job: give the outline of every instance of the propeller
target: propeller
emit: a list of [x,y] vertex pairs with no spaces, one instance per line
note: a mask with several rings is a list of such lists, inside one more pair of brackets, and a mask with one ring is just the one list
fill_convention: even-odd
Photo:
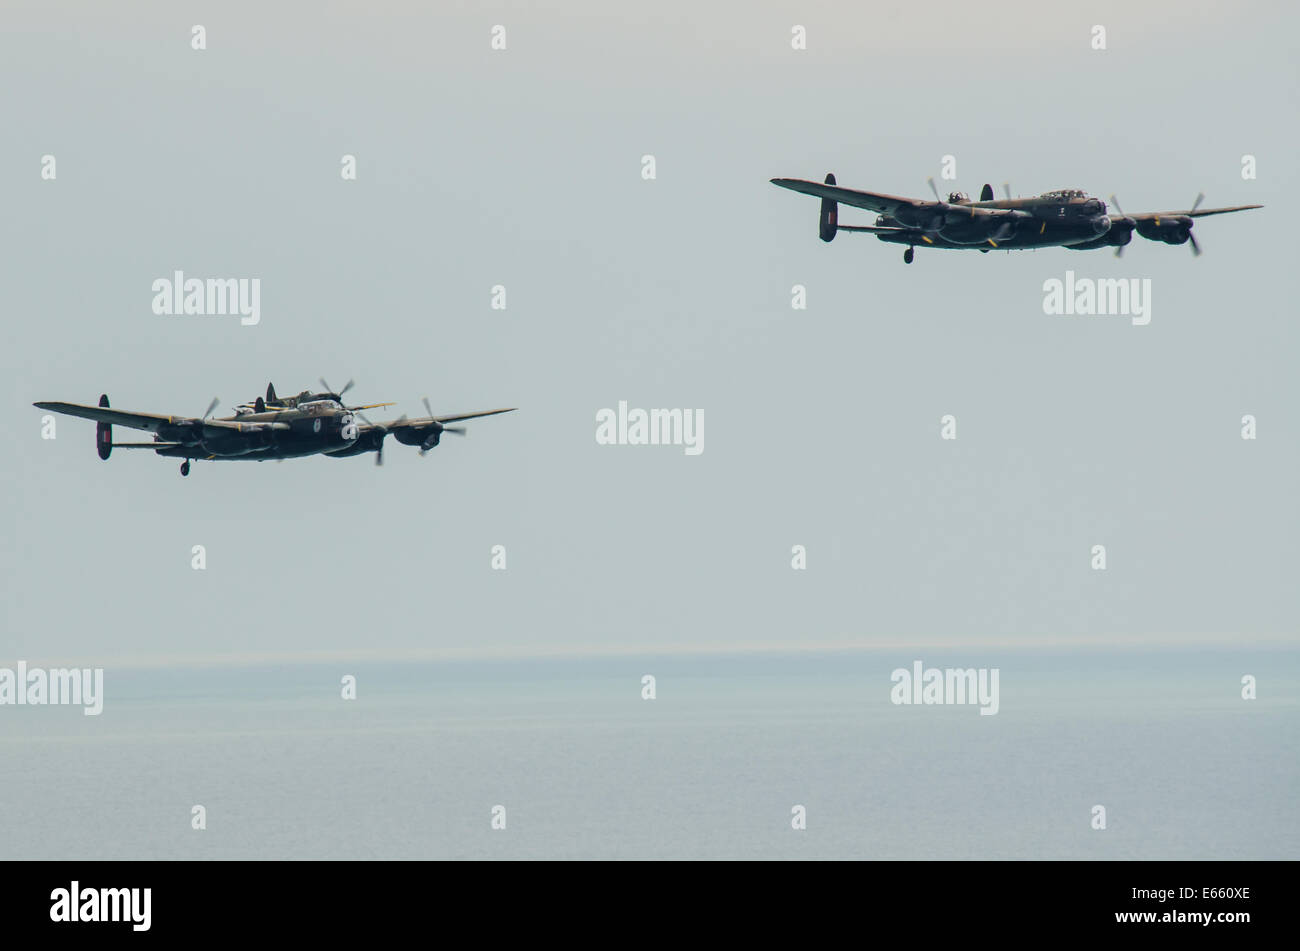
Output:
[[357,412],[356,414],[363,422],[377,430],[381,430],[381,434],[377,449],[376,466],[382,466],[383,443],[386,432],[383,427],[379,426],[368,419],[363,413]]
[[[1201,256],[1202,250],[1193,233],[1191,224],[1188,225],[1188,236],[1192,251],[1194,256]],[[1198,194],[1191,208],[1187,214],[1190,216],[1193,215],[1205,197],[1203,192]]]
[[[420,455],[424,456],[431,449],[437,445],[442,433],[451,433],[463,436],[467,433],[464,427],[444,425],[435,421],[433,432],[425,439],[420,448]],[[433,417],[430,403],[427,397],[422,397],[422,401],[429,417]]]
[[[325,391],[323,395],[334,396],[341,405],[343,403],[342,396],[354,386],[355,381],[351,378],[342,389],[336,392],[330,386],[327,381],[323,377],[318,379]],[[364,409],[370,409],[391,406],[396,404],[389,402],[382,402],[373,404],[366,404],[358,406],[345,406],[344,408],[353,412]]]
[[947,211],[952,207],[941,199],[936,187],[933,177],[928,177],[927,182],[939,206],[935,213],[927,219],[926,227],[922,228],[923,238],[927,243],[933,244],[932,236],[939,236],[946,221]]
[[968,212],[972,218],[975,216],[975,209],[967,204],[963,203],[959,204],[951,204],[943,200],[937,190],[933,177],[928,177],[927,183],[935,197],[936,201],[941,207],[941,216],[939,219],[939,227],[933,230],[938,231],[945,222],[946,216],[955,209]]
[[[1115,195],[1111,194],[1109,198],[1110,203],[1119,211],[1121,216],[1126,217]],[[1122,258],[1125,245],[1118,245],[1114,253],[1116,258]]]
[[[1192,230],[1193,225],[1190,219],[1195,213],[1204,199],[1204,193],[1202,192],[1197,195],[1190,210],[1184,213],[1189,219],[1187,226],[1187,236],[1193,255],[1198,257],[1204,252],[1195,237]],[[1113,194],[1109,200],[1123,213]],[[1153,219],[1156,226],[1160,226],[1160,218],[1157,214]],[[1117,248],[1116,256],[1119,256],[1121,248]]]
[[[447,426],[439,423],[439,432],[447,432],[459,435],[466,435],[466,428],[458,426]],[[422,401],[430,418],[433,416],[430,403],[427,397],[423,397]]]
[[1011,200],[1011,192],[1009,182],[1003,182],[1003,189],[1006,200]]
[[334,395],[340,398],[340,403],[343,395],[354,386],[354,380],[350,379],[341,390],[334,391],[322,376],[319,380],[326,392]]
[[[363,413],[357,412],[356,414],[367,424],[380,432],[380,437],[376,452],[376,466],[383,466],[383,449],[384,439],[390,430],[385,426],[380,424],[376,424],[369,420]],[[401,426],[406,421],[407,417],[404,413],[401,417],[392,424],[395,427]]]
[[207,420],[219,403],[219,399],[214,396],[200,420],[200,424],[197,428],[196,436],[201,443],[205,435],[205,425]]

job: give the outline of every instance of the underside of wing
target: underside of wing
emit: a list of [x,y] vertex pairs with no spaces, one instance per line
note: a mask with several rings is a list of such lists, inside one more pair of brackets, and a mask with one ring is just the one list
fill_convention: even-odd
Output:
[[1183,216],[1195,218],[1261,208],[1265,206],[1258,204],[1251,204],[1242,206],[1184,211],[1156,212],[1132,214],[1126,216],[1138,221],[1153,220]]
[[882,234],[881,233],[905,233],[915,230],[910,228],[893,227],[859,226],[841,225],[837,225],[836,231],[856,232]]
[[514,411],[517,408],[505,408],[459,414],[410,418],[405,416],[395,420],[374,424],[368,424],[361,426],[363,432],[373,429],[381,429],[389,432],[401,429],[420,429],[429,427],[435,424],[449,423]]
[[517,408],[505,408],[482,411],[479,411],[455,415],[448,415],[432,417],[432,420],[441,423],[454,422],[474,418],[500,414],[513,411]]
[[229,430],[233,432],[250,433],[272,431],[288,431],[292,428],[289,424],[282,422],[270,422],[266,421],[245,423],[232,420],[220,420],[208,419],[202,422],[205,429],[220,429]]
[[156,433],[160,427],[183,421],[188,418],[124,411],[101,406],[92,406],[59,402],[35,402],[35,407],[77,417],[93,420],[97,422],[124,426]]
[[883,214],[894,215],[900,207],[923,207],[934,203],[895,196],[843,188],[835,185],[797,179],[775,178],[771,183],[783,188]]

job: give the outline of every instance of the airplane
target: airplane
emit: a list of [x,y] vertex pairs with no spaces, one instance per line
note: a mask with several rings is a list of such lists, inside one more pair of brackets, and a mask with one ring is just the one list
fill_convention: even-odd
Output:
[[[1011,198],[1009,186],[1004,184],[1005,199],[994,199],[992,185],[984,184],[978,202],[961,192],[951,192],[946,202],[941,200],[932,178],[928,180],[936,201],[920,200],[837,187],[834,174],[827,174],[824,183],[788,178],[770,179],[773,185],[821,198],[819,237],[829,243],[839,231],[873,233],[880,241],[907,245],[903,262],[912,264],[915,246],[955,249],[1010,250],[1056,246],[1080,251],[1114,245],[1117,258],[1136,232],[1142,237],[1175,245],[1190,242],[1194,256],[1202,252],[1192,232],[1194,218],[1264,207],[1257,204],[1199,210],[1204,194],[1199,194],[1189,211],[1124,214],[1113,194],[1109,200],[1118,214],[1108,214],[1107,204],[1079,189],[1060,189],[1029,198]],[[874,211],[880,215],[873,226],[851,226],[838,224],[839,203]]]
[[[390,402],[347,407],[342,397],[353,385],[352,379],[337,393],[322,379],[323,392],[303,391],[294,397],[278,397],[272,384],[268,384],[266,396],[237,406],[233,417],[210,418],[219,401],[214,398],[201,418],[111,410],[107,394],[101,395],[97,406],[58,402],[35,402],[37,408],[97,421],[96,444],[100,459],[107,460],[114,448],[152,449],[160,456],[182,457],[181,476],[189,476],[191,459],[220,460],[275,460],[319,454],[339,458],[375,451],[377,465],[383,465],[383,441],[388,434],[404,445],[418,446],[421,457],[438,444],[443,433],[464,435],[465,428],[447,424],[474,418],[510,412],[513,408],[434,416],[426,397],[423,401],[429,416],[410,419],[405,415],[389,422],[371,423],[359,411],[394,405]],[[154,433],[153,442],[113,442],[112,425],[117,424]]]

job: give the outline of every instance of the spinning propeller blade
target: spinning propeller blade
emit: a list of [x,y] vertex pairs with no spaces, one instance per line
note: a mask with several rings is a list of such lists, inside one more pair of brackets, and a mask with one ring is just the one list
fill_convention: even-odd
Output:
[[[1111,194],[1109,197],[1110,204],[1114,206],[1117,211],[1119,211],[1120,215],[1125,217],[1122,209],[1115,195]],[[1114,253],[1116,258],[1122,258],[1125,245],[1118,245]]]
[[344,394],[354,386],[355,381],[351,378],[340,391],[333,390],[325,379],[322,377],[318,380],[324,388],[325,392],[329,393],[341,398]]

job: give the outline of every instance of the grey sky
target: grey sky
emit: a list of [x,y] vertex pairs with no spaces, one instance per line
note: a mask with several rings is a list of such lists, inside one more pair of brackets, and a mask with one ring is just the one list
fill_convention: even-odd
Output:
[[[3,358],[11,409],[0,418],[8,515],[3,659],[136,661],[307,653],[514,653],[915,643],[1035,643],[1293,640],[1297,610],[1297,332],[1293,299],[1297,79],[1294,6],[1191,4],[884,5],[659,2],[641,9],[570,3],[568,16],[517,5],[140,4],[127,11],[80,4],[11,3],[0,42],[6,313]],[[1076,185],[1134,212],[1260,202],[1266,209],[1199,222],[1204,255],[1136,239],[1119,261],[1108,252],[918,253],[915,265],[867,235],[816,240],[816,201],[769,186],[771,176],[819,178],[832,169],[845,186],[924,196],[944,154],[957,156],[959,188],[1009,181],[1021,195]],[[400,400],[392,415],[417,412],[426,393],[438,412],[519,406],[427,456],[390,443],[383,470],[366,458],[196,465],[189,479],[149,452],[95,458],[92,423],[60,417],[57,441],[42,441],[35,399],[92,402],[105,390],[116,407],[196,416],[217,395],[226,410],[267,386],[294,393],[323,375],[362,401]],[[154,316],[150,283],[177,268],[191,276],[261,278],[262,322]],[[1041,283],[1066,273],[1152,279],[1153,322],[1043,315]],[[625,399],[633,406],[703,408],[705,452],[595,445],[595,412]],[[1089,548],[1107,545],[1109,570],[1089,570]],[[492,24],[507,26],[509,49],[488,50]],[[959,440],[939,440],[939,418],[957,416]],[[357,155],[359,181],[339,179],[343,154]],[[191,24],[207,26],[207,51],[189,49]],[[40,156],[56,155],[58,180],[40,181]],[[808,27],[809,50],[789,49],[794,23]],[[808,546],[808,571],[789,568],[794,543]],[[507,286],[509,310],[489,309],[489,289]],[[508,571],[489,569],[492,545],[507,546]],[[1107,27],[1108,50],[1089,49],[1091,25]],[[808,286],[808,310],[790,310],[794,283]],[[1256,442],[1238,437],[1245,413],[1260,421]],[[190,570],[193,544],[207,546],[208,570]],[[1258,157],[1258,181],[1240,178],[1245,153]],[[639,177],[644,153],[657,157],[657,181]]]

